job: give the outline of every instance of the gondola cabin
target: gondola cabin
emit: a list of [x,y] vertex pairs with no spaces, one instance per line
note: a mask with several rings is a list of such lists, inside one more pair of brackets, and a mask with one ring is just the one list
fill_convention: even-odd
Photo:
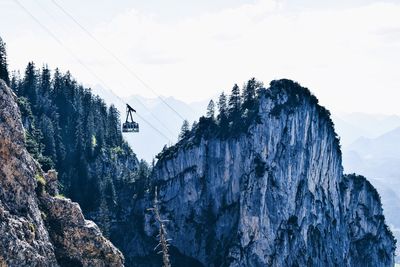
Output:
[[139,132],[139,124],[133,120],[132,112],[136,112],[128,103],[127,106],[127,110],[126,121],[123,123],[122,128],[122,132],[127,133],[131,133],[131,132],[135,133]]

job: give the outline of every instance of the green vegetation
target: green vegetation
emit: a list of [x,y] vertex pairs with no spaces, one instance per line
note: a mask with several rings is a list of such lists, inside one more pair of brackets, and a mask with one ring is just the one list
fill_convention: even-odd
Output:
[[45,212],[41,211],[40,210],[41,217],[44,221],[47,220],[47,214]]
[[95,136],[93,134],[92,137],[92,150],[96,148],[97,146],[97,140]]
[[[116,197],[115,193],[116,181],[131,179],[130,170],[125,170],[122,174],[115,171],[122,156],[132,156],[131,162],[135,163],[136,159],[134,154],[123,139],[120,127],[120,119],[118,110],[113,106],[107,107],[101,98],[92,94],[90,89],[85,88],[77,83],[69,72],[61,73],[57,68],[53,74],[47,66],[38,69],[33,62],[29,62],[22,78],[19,73],[13,72],[10,85],[18,97],[18,102],[21,112],[23,125],[26,131],[25,140],[27,149],[40,164],[44,171],[55,168],[57,171],[63,194],[80,204],[85,213],[99,208],[99,199],[106,198],[111,208],[116,202]],[[39,193],[44,189],[44,179],[39,179],[40,186]]]
[[35,231],[35,227],[33,223],[29,222],[29,229],[33,234]]
[[[243,85],[241,91],[237,84],[234,85],[229,96],[222,92],[217,102],[218,114],[215,114],[215,105],[213,100],[210,101],[207,110],[207,115],[200,118],[190,131],[186,120],[184,123],[179,138],[179,142],[173,146],[164,148],[157,156],[158,160],[172,159],[180,148],[189,148],[199,143],[202,138],[218,138],[223,139],[232,138],[236,138],[243,134],[248,133],[249,127],[255,123],[260,123],[259,108],[259,102],[262,97],[273,99],[276,104],[269,114],[278,118],[283,111],[287,114],[292,114],[301,104],[308,103],[315,107],[321,120],[326,122],[333,129],[334,126],[330,116],[330,112],[318,104],[318,99],[306,88],[301,87],[298,83],[285,79],[275,80],[270,83],[270,87],[267,90],[262,83],[253,78]],[[341,154],[339,138],[335,133],[334,140],[339,153]],[[261,174],[263,170],[261,165],[257,170]],[[284,94],[287,98],[286,101],[281,102]]]
[[37,182],[37,186],[36,191],[39,195],[42,195],[45,191],[46,181],[42,175],[38,174],[37,175],[36,173],[35,178]]
[[[118,216],[124,208],[124,197],[132,195],[134,190],[139,187],[142,193],[149,187],[148,179],[150,168],[147,163],[140,163],[138,172],[138,164],[136,156],[122,137],[120,119],[118,110],[113,106],[108,107],[100,97],[92,94],[90,88],[85,88],[76,81],[69,72],[63,73],[57,69],[53,72],[46,66],[38,69],[33,62],[28,63],[24,73],[14,72],[9,76],[5,46],[0,37],[0,77],[10,86],[17,96],[23,124],[26,148],[39,163],[44,171],[56,168],[62,194],[55,196],[59,198],[67,197],[79,203],[85,216],[96,221],[105,233],[109,230],[110,224],[105,220],[100,219],[103,213],[108,216]],[[36,192],[38,196],[45,194],[46,183],[42,175],[36,175],[37,185]],[[45,220],[46,215],[42,214]]]
[[1,37],[0,38],[0,79],[4,80],[8,86],[10,84],[8,68],[7,57],[6,49],[6,45],[3,41]]
[[111,154],[123,154],[124,152],[123,148],[119,147],[121,146],[118,146],[111,148]]
[[35,177],[36,181],[43,186],[46,186],[46,181],[42,175],[36,174]]
[[158,160],[162,160],[170,158],[174,156],[178,149],[183,147],[187,148],[199,143],[202,138],[220,138],[225,139],[229,137],[238,137],[241,133],[246,133],[253,121],[257,120],[258,114],[258,102],[261,94],[265,90],[262,83],[253,78],[243,86],[241,95],[239,86],[235,84],[232,89],[231,93],[228,97],[222,92],[217,102],[218,110],[218,116],[215,115],[215,105],[213,100],[210,101],[207,110],[207,115],[200,117],[199,122],[194,124],[190,131],[188,121],[184,121],[179,138],[179,142],[175,145],[171,147],[164,147],[163,151],[157,155]]
[[67,198],[62,194],[58,194],[54,196],[56,197],[54,198],[65,199]]
[[[53,168],[57,170],[61,194],[55,197],[60,198],[68,197],[79,203],[86,217],[96,221],[104,232],[110,232],[110,218],[116,218],[125,212],[126,204],[136,192],[143,194],[147,191],[150,185],[148,178],[152,168],[145,162],[138,163],[136,156],[122,137],[119,111],[112,105],[108,107],[100,97],[92,94],[90,88],[85,88],[76,81],[69,72],[63,73],[59,70],[51,71],[46,65],[38,69],[33,62],[29,62],[24,72],[13,72],[10,78],[7,68],[5,45],[0,38],[0,77],[10,86],[17,96],[24,128],[25,146],[30,153],[39,163],[45,172]],[[37,185],[36,192],[39,197],[45,193],[46,182],[41,175],[36,175]],[[42,218],[47,218],[46,214],[42,213]]]

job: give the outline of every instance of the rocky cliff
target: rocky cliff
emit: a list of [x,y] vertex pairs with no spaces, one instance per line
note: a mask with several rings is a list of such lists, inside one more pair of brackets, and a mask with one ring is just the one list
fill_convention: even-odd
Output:
[[[270,88],[261,90],[257,99],[257,114],[246,129],[232,134],[219,137],[197,131],[160,155],[152,176],[153,188],[158,187],[162,217],[169,220],[167,227],[171,244],[172,258],[177,266],[184,266],[189,263],[193,266],[394,266],[395,240],[385,224],[379,194],[364,178],[355,175],[343,176],[340,146],[328,111],[319,105],[317,100],[308,90],[289,80],[272,81]],[[139,214],[146,213],[145,209],[151,207],[152,193],[134,201],[134,216],[131,224],[136,226],[128,243],[137,249],[128,251],[126,255],[131,265],[151,266],[155,256],[149,253],[156,243],[157,228],[152,215],[147,213],[143,219]]]
[[57,194],[57,180],[55,172],[44,174],[37,163],[25,149],[25,138],[20,115],[15,96],[9,88],[0,79],[0,266],[123,266],[124,259],[121,253],[107,239],[103,237],[98,227],[92,222],[84,219],[79,205]]

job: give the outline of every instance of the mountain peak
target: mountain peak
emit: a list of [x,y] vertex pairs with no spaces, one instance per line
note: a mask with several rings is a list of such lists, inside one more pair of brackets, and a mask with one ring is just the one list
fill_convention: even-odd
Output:
[[[319,105],[316,97],[307,89],[292,81],[284,79],[273,81],[268,89],[259,86],[254,101],[246,105],[242,103],[239,113],[230,112],[225,115],[202,117],[192,130],[185,130],[177,144],[163,151],[153,171],[151,188],[157,188],[163,217],[169,219],[169,232],[175,260],[180,263],[189,258],[203,266],[357,266],[365,265],[388,266],[394,263],[395,240],[385,224],[380,200],[375,189],[363,178],[356,176],[344,176],[343,172],[339,142],[334,130],[329,111]],[[145,218],[143,236],[133,239],[137,243],[156,234],[151,221]],[[154,196],[151,192],[144,200],[143,208],[149,205]]]
[[225,139],[231,137],[237,137],[243,134],[247,134],[252,127],[263,122],[267,117],[271,116],[279,120],[288,115],[296,112],[297,109],[306,108],[315,110],[316,114],[327,126],[329,131],[333,134],[336,151],[340,153],[340,144],[339,139],[335,131],[330,112],[318,104],[318,99],[312,94],[308,88],[304,88],[298,83],[288,79],[272,80],[268,89],[261,86],[257,87],[257,92],[251,104],[246,106],[243,105],[235,114],[233,111],[227,113],[224,121],[223,115],[219,114],[215,118],[203,117],[200,118],[198,124],[193,127],[177,144],[163,150],[156,158],[161,159],[173,156],[175,150],[177,152],[177,147],[181,147],[199,143],[202,138],[213,138],[217,137]]

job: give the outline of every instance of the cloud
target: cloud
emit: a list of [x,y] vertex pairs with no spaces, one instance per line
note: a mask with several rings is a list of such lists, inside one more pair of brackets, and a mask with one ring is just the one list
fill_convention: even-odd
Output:
[[[108,23],[99,26],[92,32],[102,43],[116,54],[137,74],[161,95],[172,95],[189,101],[210,97],[223,90],[229,90],[234,83],[241,83],[254,76],[267,83],[272,79],[285,77],[293,79],[312,89],[325,105],[330,108],[348,111],[364,111],[400,114],[400,108],[395,100],[399,98],[400,78],[397,72],[400,55],[399,31],[400,27],[400,4],[378,2],[361,6],[336,9],[315,8],[311,9],[292,9],[285,1],[262,0],[249,4],[171,21],[166,21],[156,14],[143,13],[135,8],[120,14]],[[105,52],[89,39],[79,34],[71,34],[66,43],[86,62],[101,76],[114,91],[122,95],[135,94],[153,96],[151,92],[129,74]],[[60,60],[86,82],[99,83],[76,64],[65,64],[67,56],[58,56],[49,50],[54,61]]]

